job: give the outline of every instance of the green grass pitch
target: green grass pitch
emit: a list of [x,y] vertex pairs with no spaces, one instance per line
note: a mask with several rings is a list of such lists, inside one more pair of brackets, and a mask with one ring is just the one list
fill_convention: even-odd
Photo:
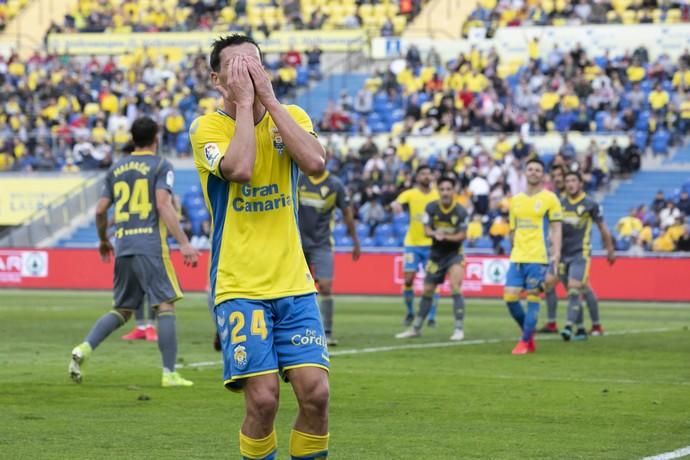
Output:
[[[632,304],[601,302],[603,324],[611,334],[582,343],[565,343],[555,336],[538,342],[537,354],[517,357],[510,354],[518,333],[503,304],[497,301],[467,300],[466,343],[444,347],[452,329],[450,300],[442,300],[437,329],[425,329],[423,338],[402,342],[392,337],[401,330],[402,302],[399,298],[338,297],[335,324],[340,345],[332,350],[331,459],[587,458],[632,459],[674,450],[690,444],[690,306],[677,304]],[[127,343],[118,338],[129,330],[130,324],[115,333],[91,357],[82,386],[73,384],[67,377],[68,354],[110,304],[110,293],[43,291],[0,291],[0,459],[70,458],[197,459],[239,458],[236,436],[243,413],[241,397],[222,389],[220,356],[211,349],[212,326],[202,294],[190,294],[178,307],[179,360],[182,374],[196,383],[192,389],[160,389],[159,354],[155,343]],[[287,440],[296,405],[288,385],[283,385],[277,427],[280,446],[279,459],[287,459]]]

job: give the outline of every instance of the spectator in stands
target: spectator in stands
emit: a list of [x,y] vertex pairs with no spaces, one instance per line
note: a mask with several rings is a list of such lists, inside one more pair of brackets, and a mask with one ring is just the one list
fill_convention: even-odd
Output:
[[666,198],[663,190],[659,190],[656,194],[654,199],[651,205],[651,210],[656,214],[660,213],[666,206]]
[[373,94],[367,88],[363,87],[358,91],[354,101],[354,109],[358,114],[362,116],[366,116],[373,111]]
[[684,216],[690,217],[690,198],[688,193],[686,190],[682,190],[676,203],[677,207]]
[[566,161],[570,161],[576,158],[576,151],[574,146],[569,140],[567,133],[562,133],[562,140],[561,145],[559,148],[558,152]]
[[394,25],[390,18],[386,18],[381,27],[380,32],[380,36],[383,37],[390,37],[394,36]]
[[489,209],[489,200],[490,186],[486,178],[482,176],[475,170],[472,174],[472,178],[467,189],[471,194],[474,212],[481,215],[486,215]]
[[678,218],[682,217],[680,210],[676,206],[674,202],[670,200],[667,200],[665,206],[659,213],[659,223],[662,230],[666,229],[674,224]]
[[651,109],[658,114],[663,114],[665,111],[669,102],[670,98],[669,94],[663,89],[661,84],[657,82],[655,86],[653,91],[649,93],[648,99]]
[[625,241],[631,244],[636,240],[643,227],[642,223],[636,216],[636,209],[632,208],[630,211],[629,215],[621,218],[616,225],[616,231],[620,240]]
[[468,225],[467,232],[467,242],[469,247],[473,247],[477,240],[483,237],[484,230],[482,222],[482,215],[474,213],[471,221]]
[[310,78],[312,79],[319,80],[321,79],[321,58],[323,51],[317,46],[319,45],[315,45],[305,52],[307,60],[307,66]]
[[[380,201],[376,193],[373,193],[359,209],[359,217],[362,222],[368,225],[372,233],[378,225],[385,222],[387,217],[386,212]],[[378,190],[378,186],[374,190]]]
[[407,143],[407,139],[405,136],[401,136],[398,144],[396,148],[396,154],[402,163],[407,163],[411,161],[415,153],[413,146]]
[[679,238],[676,245],[676,250],[683,252],[690,252],[690,226],[686,224],[683,227],[683,234]]
[[378,147],[374,141],[372,136],[368,136],[365,141],[360,147],[358,151],[360,159],[365,162],[379,153]]

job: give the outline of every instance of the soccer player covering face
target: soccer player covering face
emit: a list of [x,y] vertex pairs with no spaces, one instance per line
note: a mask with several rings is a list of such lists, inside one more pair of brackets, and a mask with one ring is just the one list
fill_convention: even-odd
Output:
[[[604,222],[601,207],[592,199],[582,191],[582,179],[578,172],[568,172],[565,176],[565,183],[566,195],[561,201],[563,210],[563,239],[561,259],[559,270],[560,279],[568,291],[568,313],[566,327],[560,332],[564,340],[584,340],[588,337],[583,325],[582,296],[589,277],[591,249],[591,232],[593,222],[599,227],[607,252],[607,257],[610,264],[615,263],[615,251],[613,241],[610,233]],[[597,308],[590,311],[593,329],[602,331],[599,321],[599,312]]]
[[[540,298],[549,264],[549,256],[551,255],[552,267],[558,267],[561,251],[561,226],[562,212],[560,202],[554,193],[544,189],[543,183],[544,173],[544,165],[539,159],[532,159],[527,162],[526,167],[527,191],[512,198],[510,206],[510,222],[512,245],[509,269],[507,273],[504,297],[511,315],[518,324],[522,332],[522,337],[513,350],[512,354],[526,354],[536,350],[533,334],[536,326],[540,305]],[[520,295],[524,290],[527,295],[527,311],[521,306]]]
[[[440,198],[437,191],[433,186],[431,168],[427,165],[422,165],[417,168],[415,175],[415,187],[401,193],[391,205],[396,215],[406,210],[409,214],[410,224],[404,240],[404,288],[403,292],[406,309],[406,315],[402,324],[407,326],[411,325],[414,319],[414,296],[413,283],[419,267],[427,264],[430,252],[431,240],[425,233],[423,220],[427,204]],[[435,326],[436,305],[438,301],[438,295],[434,295],[431,310],[429,314],[429,326]]]
[[113,299],[114,309],[99,319],[81,344],[73,349],[69,367],[69,375],[76,383],[81,383],[85,363],[97,346],[130,318],[135,310],[144,308],[144,297],[158,312],[158,343],[163,365],[162,387],[192,386],[192,382],[181,377],[175,370],[177,351],[176,325],[174,303],[183,297],[170,259],[167,238],[168,230],[179,244],[185,265],[196,266],[199,253],[190,244],[180,225],[172,198],[174,172],[170,162],[156,155],[158,127],[152,119],[145,117],[134,121],[131,132],[135,148],[134,152],[116,162],[107,173],[103,193],[96,207],[96,221],[100,243],[99,250],[102,260],[108,263],[114,250],[107,237],[108,210],[114,202],[115,240],[115,257]]
[[396,338],[411,338],[420,336],[423,323],[432,306],[432,300],[437,286],[443,282],[447,273],[451,284],[455,324],[455,328],[450,340],[459,341],[464,338],[464,323],[465,304],[461,289],[464,272],[463,242],[466,236],[468,216],[467,212],[456,200],[455,192],[456,182],[454,178],[446,176],[441,178],[438,182],[438,190],[441,198],[426,205],[423,221],[425,234],[432,240],[429,260],[426,266],[426,273],[423,292],[418,313],[410,329],[396,335]]
[[[545,285],[545,301],[547,308],[547,323],[538,330],[539,333],[559,333],[557,322],[557,313],[558,299],[556,293],[556,288],[559,278],[555,272],[550,270],[547,274]],[[581,289],[583,297],[585,301],[592,320],[592,327],[590,334],[594,336],[603,335],[604,331],[599,321],[599,304],[596,296],[587,279]],[[550,173],[555,192],[562,202],[567,198],[565,177],[567,172],[561,165],[553,167]],[[609,252],[609,263],[613,263],[611,257],[615,257],[615,253]],[[602,236],[606,242],[603,231]]]
[[299,222],[302,246],[307,261],[318,284],[320,299],[320,308],[328,346],[337,346],[337,340],[332,337],[334,304],[331,291],[334,271],[333,238],[332,232],[336,208],[341,210],[343,214],[343,219],[353,242],[352,255],[353,260],[358,260],[360,255],[360,244],[355,230],[354,213],[346,189],[339,179],[325,171],[322,175],[314,177],[301,175],[299,183]]
[[289,449],[292,458],[326,459],[328,453],[329,355],[316,297],[315,286],[301,247],[298,225],[298,179],[300,172],[317,177],[324,173],[324,153],[306,113],[299,107],[281,105],[274,94],[268,74],[264,70],[258,45],[249,36],[231,35],[214,42],[210,58],[212,82],[223,97],[223,108],[194,120],[190,128],[190,138],[203,191],[212,219],[210,282],[224,362],[224,383],[227,389],[244,392],[245,416],[239,434],[239,449],[242,457],[249,459],[276,459],[277,438],[274,426],[279,396],[279,374],[291,383],[300,409],[290,436]]

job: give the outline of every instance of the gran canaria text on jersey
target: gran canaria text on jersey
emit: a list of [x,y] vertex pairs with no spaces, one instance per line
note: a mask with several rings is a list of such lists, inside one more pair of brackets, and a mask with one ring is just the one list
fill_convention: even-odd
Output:
[[241,196],[233,198],[232,205],[235,212],[264,212],[292,206],[292,199],[291,195],[280,192],[278,185],[274,183],[266,186],[254,186],[247,184],[242,185],[240,189]]

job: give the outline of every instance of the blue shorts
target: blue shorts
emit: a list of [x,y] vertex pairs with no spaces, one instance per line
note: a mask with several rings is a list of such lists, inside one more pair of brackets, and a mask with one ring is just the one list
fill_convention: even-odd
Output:
[[430,246],[404,246],[404,272],[417,272],[420,265],[426,266],[430,256]]
[[244,378],[280,372],[285,379],[285,371],[300,367],[318,367],[328,371],[329,367],[329,354],[315,293],[305,295],[268,300],[233,299],[220,303],[215,309],[217,327],[221,342],[224,365],[224,385],[232,391],[241,391]]
[[543,289],[544,282],[549,264],[525,263],[519,263],[511,262],[506,277],[506,287],[517,287],[528,290],[538,290]]

